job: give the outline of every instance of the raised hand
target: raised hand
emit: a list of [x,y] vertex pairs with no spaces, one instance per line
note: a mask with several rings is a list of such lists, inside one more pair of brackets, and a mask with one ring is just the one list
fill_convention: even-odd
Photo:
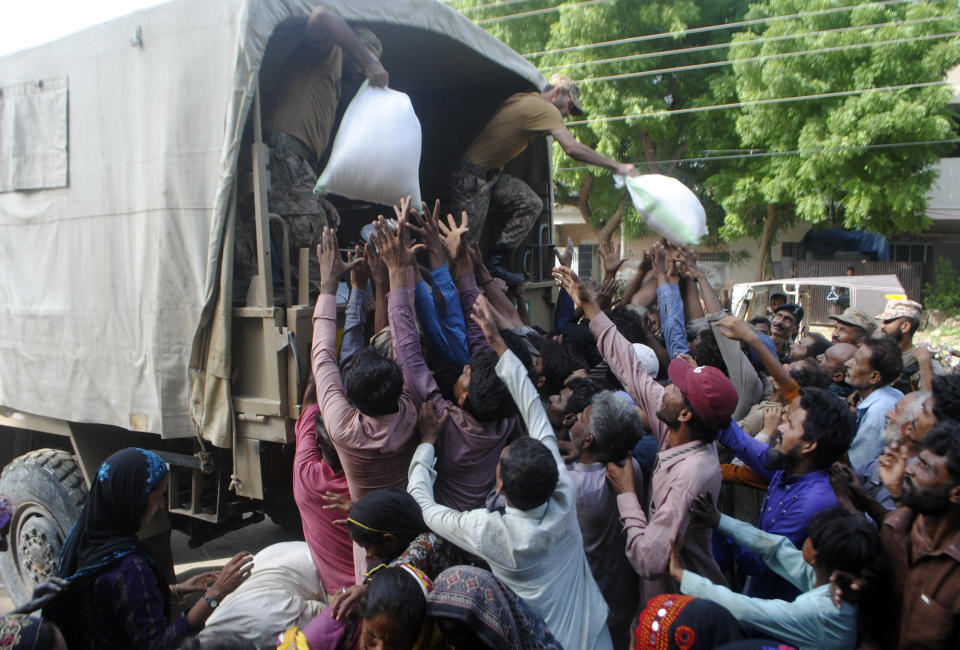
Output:
[[443,416],[438,418],[436,414],[438,404],[432,401],[422,402],[420,409],[418,419],[418,425],[420,433],[421,443],[436,444],[440,433],[449,416],[449,412],[445,410]]
[[357,262],[350,272],[350,277],[351,287],[357,289],[366,290],[371,276],[370,268],[364,256],[364,250],[357,244],[349,255],[349,259],[350,263]]
[[364,249],[364,257],[374,282],[375,286],[386,287],[389,283],[389,272],[385,264],[377,251],[376,246],[371,243],[366,243]]
[[572,237],[568,236],[565,249],[561,251],[559,248],[555,249],[555,254],[558,260],[558,265],[563,267],[572,268],[572,263],[575,245]]
[[746,321],[731,315],[727,315],[715,323],[716,326],[724,336],[730,339],[747,342],[756,337],[756,333]]
[[888,446],[884,448],[883,452],[877,459],[879,476],[892,497],[899,498],[902,491],[902,483],[908,461],[905,446],[895,440]]
[[507,351],[507,347],[499,332],[491,306],[484,296],[479,296],[475,302],[473,311],[471,317],[481,330],[488,343],[500,357]]
[[339,249],[335,229],[324,226],[322,233],[321,243],[317,245],[317,254],[321,275],[320,289],[321,293],[335,295],[340,277],[362,262],[363,258],[357,258],[349,263],[344,263]]
[[451,259],[456,260],[466,254],[466,236],[469,231],[469,219],[466,211],[462,211],[462,215],[461,224],[457,224],[452,214],[447,214],[447,223],[438,220],[438,227],[443,239],[448,253]]
[[618,288],[618,283],[615,276],[605,276],[594,298],[595,301],[602,310],[611,304]]
[[576,309],[584,309],[585,305],[594,303],[594,297],[592,293],[583,283],[577,275],[570,268],[561,266],[554,268],[552,274],[556,282],[565,289],[573,301]]
[[385,87],[389,82],[389,75],[379,60],[371,56],[367,62],[363,67],[363,75],[370,83],[372,87]]
[[440,234],[438,223],[438,215],[440,202],[437,198],[431,213],[426,202],[422,202],[423,214],[422,218],[413,211],[411,216],[417,223],[408,223],[407,228],[417,233],[426,247],[430,262],[431,269],[438,269],[447,262],[447,252]]
[[[401,215],[398,219],[396,229],[392,228],[381,218],[376,232],[371,238],[378,250],[380,256],[391,274],[401,271],[405,272],[407,266],[413,264],[416,251],[424,248],[423,244],[410,245],[407,229],[407,214],[402,212],[402,208],[395,207]],[[409,207],[409,199],[404,207]]]
[[719,525],[721,512],[715,506],[712,496],[708,493],[702,493],[691,502],[690,511],[690,525],[695,527],[706,528],[715,528]]
[[599,250],[604,270],[604,281],[608,278],[614,278],[617,272],[626,260],[621,258],[611,238],[605,238],[600,241],[599,246]]

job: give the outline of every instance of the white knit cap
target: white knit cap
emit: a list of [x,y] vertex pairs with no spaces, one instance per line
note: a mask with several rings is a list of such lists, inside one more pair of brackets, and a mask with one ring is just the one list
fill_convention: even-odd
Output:
[[656,377],[659,372],[659,361],[653,349],[643,344],[638,343],[634,343],[633,348],[641,365],[651,377]]

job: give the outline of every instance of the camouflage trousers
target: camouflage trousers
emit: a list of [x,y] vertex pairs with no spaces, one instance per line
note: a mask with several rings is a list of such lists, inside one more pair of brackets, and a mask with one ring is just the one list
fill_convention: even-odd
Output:
[[502,250],[512,250],[522,242],[537,220],[543,208],[543,201],[526,183],[498,169],[487,169],[466,160],[460,160],[455,167],[451,179],[451,205],[453,214],[459,216],[462,211],[466,211],[469,217],[468,241],[472,244],[480,240],[489,209],[506,212],[511,216],[496,241],[496,248]]
[[[291,142],[291,137],[284,134],[275,134],[275,145],[270,147],[268,162],[268,211],[281,217],[286,224],[289,238],[288,245],[291,268],[291,279],[295,287],[298,280],[298,249],[310,248],[310,295],[319,293],[320,269],[314,251],[321,238],[323,226],[327,224],[326,212],[314,191],[317,175],[310,163],[298,152],[303,146]],[[235,256],[235,278],[248,278],[256,272],[257,266],[256,237],[254,214],[251,203],[238,209]],[[270,224],[271,239],[278,253],[283,240],[282,229],[275,224]]]

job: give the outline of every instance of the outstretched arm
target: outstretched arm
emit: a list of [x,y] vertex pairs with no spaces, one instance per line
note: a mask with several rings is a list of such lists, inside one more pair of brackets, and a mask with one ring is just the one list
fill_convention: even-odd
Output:
[[608,170],[615,174],[627,176],[637,176],[638,172],[632,163],[620,163],[609,158],[584,145],[576,140],[565,126],[551,131],[551,136],[558,142],[568,156],[579,162],[603,168]]
[[309,40],[313,43],[318,43],[328,42],[341,47],[348,56],[355,61],[365,77],[370,80],[371,85],[378,87],[386,86],[389,80],[389,75],[378,60],[370,54],[362,44],[353,29],[337,13],[318,5],[313,10],[308,18],[305,32]]

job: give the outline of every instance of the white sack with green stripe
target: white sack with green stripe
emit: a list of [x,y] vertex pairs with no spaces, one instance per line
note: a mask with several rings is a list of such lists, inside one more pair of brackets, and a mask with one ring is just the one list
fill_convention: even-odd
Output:
[[614,176],[618,187],[625,182],[635,208],[640,216],[649,227],[661,235],[674,245],[695,245],[708,233],[705,211],[696,194],[680,181],[674,178],[658,174],[647,174],[634,177]]

